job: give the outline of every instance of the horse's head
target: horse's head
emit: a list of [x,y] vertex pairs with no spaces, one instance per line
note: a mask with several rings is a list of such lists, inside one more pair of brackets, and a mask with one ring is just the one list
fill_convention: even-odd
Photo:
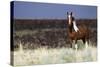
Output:
[[73,23],[74,17],[73,19],[72,12],[68,13],[70,12],[67,12],[67,17],[68,25],[72,25]]
[[72,12],[67,12],[67,23],[69,28],[69,32],[72,32],[73,26],[73,21],[75,20],[72,14]]

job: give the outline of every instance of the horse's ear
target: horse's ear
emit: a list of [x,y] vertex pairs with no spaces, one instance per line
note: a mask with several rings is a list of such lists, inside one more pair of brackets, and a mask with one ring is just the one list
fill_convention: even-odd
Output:
[[68,16],[68,11],[67,14]]
[[72,11],[71,14],[72,16]]

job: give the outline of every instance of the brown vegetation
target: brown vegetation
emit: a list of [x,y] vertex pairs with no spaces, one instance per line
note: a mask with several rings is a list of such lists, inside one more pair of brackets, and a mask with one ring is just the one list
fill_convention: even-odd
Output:
[[[67,38],[68,38],[67,33],[67,20],[61,19],[57,20],[59,19],[50,20],[52,19],[48,20],[50,19],[42,20],[23,20],[15,19],[13,23],[14,23],[13,26],[14,24],[14,29],[13,33],[14,43],[12,47],[13,48],[17,48],[20,46],[17,44],[21,43],[23,45],[24,49],[30,48],[34,49],[32,48],[37,48],[42,46],[46,46],[51,48],[52,46],[52,48],[59,47],[68,47],[70,46],[69,42]],[[90,41],[94,43],[95,47],[97,43],[97,20],[95,19],[82,19],[84,20],[79,19],[81,20],[77,20],[77,24],[79,25],[83,24],[90,28],[91,30],[91,32],[89,36],[90,36]]]

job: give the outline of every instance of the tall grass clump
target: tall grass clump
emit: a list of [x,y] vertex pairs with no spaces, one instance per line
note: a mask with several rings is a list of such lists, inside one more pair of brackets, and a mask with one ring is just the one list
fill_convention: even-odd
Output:
[[77,62],[81,62],[96,61],[97,59],[97,48],[92,46],[89,46],[86,50],[85,48],[81,49],[80,49],[76,51],[74,49],[70,48],[63,47],[61,48],[49,48],[49,49],[45,47],[41,47],[36,49],[25,49],[27,50],[22,49],[22,45],[21,47],[18,51],[14,51],[14,64],[15,66],[24,65],[40,64],[50,64],[65,63]]

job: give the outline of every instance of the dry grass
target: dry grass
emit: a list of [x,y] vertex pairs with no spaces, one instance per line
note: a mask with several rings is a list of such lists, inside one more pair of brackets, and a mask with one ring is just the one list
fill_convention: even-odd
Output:
[[[16,47],[12,47],[16,50],[15,51],[10,53],[14,55],[12,60],[14,60],[11,62],[14,62],[14,66],[27,65],[44,64],[48,64],[65,63],[82,62],[95,61],[97,60],[97,48],[92,46],[90,46],[86,49],[85,50],[84,46],[80,46],[82,45],[82,42],[80,41],[78,41],[79,45],[77,46],[79,46],[78,51],[74,51],[76,50],[73,48],[67,48],[70,46],[65,46],[69,44],[68,37],[67,33],[66,20],[47,20],[43,19],[45,20],[36,20],[38,21],[31,20],[33,21],[29,20],[15,20],[16,25],[15,30],[13,35],[14,37],[14,44],[12,44]],[[91,42],[90,45],[95,45],[97,41],[96,38],[97,40],[97,33],[96,20],[78,20],[80,26],[82,24],[89,25],[91,29],[93,32],[94,33],[90,34],[92,37],[90,39]],[[41,47],[44,45],[41,46],[41,44],[43,44],[46,43],[46,46],[50,47],[49,49],[45,47]],[[19,46],[20,45],[20,48],[15,46]],[[48,23],[50,22],[55,22],[53,23]],[[18,43],[22,42],[22,44],[20,44]],[[41,21],[41,25],[40,23]],[[48,26],[49,24],[49,28]],[[35,27],[36,25],[36,29]],[[25,23],[22,23],[23,22]],[[89,23],[90,22],[92,23]],[[38,24],[35,24],[36,23]],[[33,49],[34,48],[36,49]],[[20,50],[17,50],[18,49]]]
[[20,51],[14,51],[14,66],[25,65],[41,64],[50,64],[63,63],[78,62],[83,62],[92,61],[96,61],[97,59],[97,48],[92,46],[89,46],[87,49],[83,48],[85,49],[80,49],[77,51],[73,50],[75,49],[67,48],[53,48],[47,49],[46,47],[42,47],[37,49],[31,50],[27,49],[29,50],[24,50],[23,51],[22,46],[19,47],[22,47],[18,50]]

